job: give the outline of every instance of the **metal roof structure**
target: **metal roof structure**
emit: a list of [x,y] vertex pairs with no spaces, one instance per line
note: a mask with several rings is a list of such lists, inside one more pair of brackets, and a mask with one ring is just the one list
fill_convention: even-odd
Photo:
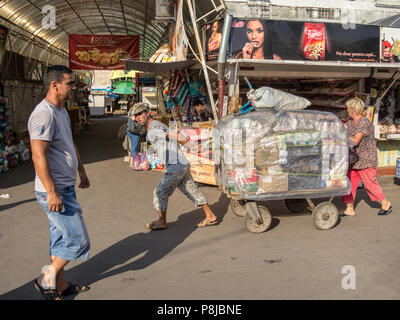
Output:
[[396,15],[394,15],[390,17],[383,19],[371,23],[369,24],[376,25],[387,27],[400,27],[400,14]]
[[[72,34],[123,35],[141,35],[140,55],[142,60],[146,60],[157,50],[159,46],[168,41],[170,29],[167,22],[159,22],[155,20],[156,0],[0,0],[0,23],[9,29],[9,39],[6,45],[6,49],[48,64],[68,64],[68,35]],[[197,17],[200,17],[198,24],[210,22],[218,13],[206,15],[215,8],[216,0],[193,0]],[[44,10],[44,6],[52,6],[55,10],[55,29],[45,29],[42,22],[48,13]],[[192,36],[190,25],[191,23],[186,1],[184,1],[184,21],[188,22],[187,35]]]

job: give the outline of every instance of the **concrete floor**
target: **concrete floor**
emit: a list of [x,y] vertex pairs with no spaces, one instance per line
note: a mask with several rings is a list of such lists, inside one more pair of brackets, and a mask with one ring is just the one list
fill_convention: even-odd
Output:
[[[222,224],[209,228],[195,229],[194,225],[204,216],[179,190],[170,199],[168,215],[169,227],[166,231],[150,232],[143,225],[157,218],[152,206],[152,193],[162,174],[155,172],[134,172],[123,159],[125,153],[117,136],[117,130],[123,122],[122,118],[95,119],[93,128],[78,135],[76,140],[91,183],[91,188],[77,191],[91,239],[91,259],[83,262],[71,262],[66,269],[66,279],[91,285],[91,290],[75,297],[75,299],[159,299],[163,300],[212,299],[400,299],[399,213],[400,203],[400,187],[393,184],[393,177],[379,178],[387,197],[393,202],[394,212],[385,218],[377,215],[378,205],[365,200],[367,194],[360,188],[358,194],[357,217],[345,217],[334,229],[322,231],[315,229],[310,213],[294,214],[289,212],[282,201],[272,201],[264,203],[273,213],[273,222],[270,230],[261,234],[252,234],[244,227],[242,219],[231,213],[228,200],[216,187],[201,187]],[[48,248],[49,235],[47,219],[34,198],[34,172],[32,162],[28,162],[0,176],[0,193],[12,194],[12,199],[0,199],[0,299],[42,299],[31,283],[49,261]],[[346,274],[341,271],[348,264],[355,268],[356,289],[343,290],[342,281]],[[335,198],[334,202],[342,212],[344,206]]]

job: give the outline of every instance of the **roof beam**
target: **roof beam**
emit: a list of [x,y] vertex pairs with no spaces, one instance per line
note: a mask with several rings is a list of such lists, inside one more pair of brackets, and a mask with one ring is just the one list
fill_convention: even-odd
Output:
[[9,0],[5,2],[4,1],[1,5],[0,3],[0,9],[6,5],[10,2],[14,0]]
[[124,1],[120,0],[121,11],[122,11],[125,28],[127,36],[129,33],[127,25],[127,21],[126,19],[124,7],[123,2]]
[[82,23],[88,30],[91,34],[95,34],[93,32],[84,21],[80,15],[78,13],[73,7],[70,3],[69,0],[65,0],[65,1],[68,5],[73,11],[75,13]]
[[[40,37],[37,35],[35,36],[34,34],[11,21],[3,17],[0,18],[7,22],[11,27],[12,24],[12,26],[21,30],[20,32],[15,30],[11,28],[9,28],[9,34],[15,37],[28,42],[32,42],[35,37],[40,40],[47,44],[48,44],[47,47],[51,47],[52,49],[47,48],[43,45],[42,49],[43,48],[45,49],[61,56],[68,56],[68,52],[49,43],[50,42],[44,39],[45,38]],[[25,33],[26,33],[30,35],[30,37],[24,34]],[[38,45],[37,41],[36,44]]]
[[147,23],[148,13],[147,15],[148,9],[148,0],[146,0],[145,11],[144,29],[143,36],[143,44],[145,47],[146,39],[147,27]]
[[[27,0],[29,3],[39,11],[40,11],[41,14],[44,15],[41,8],[40,8],[36,5],[30,0]],[[54,21],[56,25],[62,29],[68,36],[70,34],[59,24],[55,21]]]
[[92,0],[94,1],[101,16],[102,17],[105,24],[110,34],[113,35],[113,34],[109,26],[108,25],[106,20],[104,16],[102,11],[101,10],[97,1],[98,0]]

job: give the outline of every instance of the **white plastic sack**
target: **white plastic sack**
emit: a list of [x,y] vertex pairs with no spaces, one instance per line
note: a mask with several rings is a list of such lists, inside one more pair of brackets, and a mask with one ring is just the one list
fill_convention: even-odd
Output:
[[177,15],[174,33],[172,39],[172,49],[177,61],[182,61],[186,60],[187,53],[188,49],[188,45],[189,41],[185,32],[185,26],[183,18],[183,0],[179,0],[178,4]]
[[288,110],[302,110],[306,108],[311,105],[311,102],[304,98],[296,96],[292,94],[268,87],[262,87],[258,89],[251,89],[247,94],[248,100],[250,100],[255,108],[274,108],[275,111]]

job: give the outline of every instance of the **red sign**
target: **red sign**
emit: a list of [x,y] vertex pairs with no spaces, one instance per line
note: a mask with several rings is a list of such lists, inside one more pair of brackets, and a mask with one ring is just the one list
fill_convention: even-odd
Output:
[[69,35],[69,68],[76,70],[125,70],[125,62],[120,59],[139,59],[140,36],[131,36],[97,35],[78,35]]

